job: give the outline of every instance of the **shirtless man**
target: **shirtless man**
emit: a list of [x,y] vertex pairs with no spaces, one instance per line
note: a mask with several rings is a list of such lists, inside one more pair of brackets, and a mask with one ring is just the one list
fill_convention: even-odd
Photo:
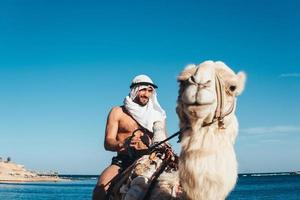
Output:
[[[121,172],[131,165],[138,157],[129,155],[128,147],[135,150],[140,150],[145,148],[145,146],[141,145],[141,135],[148,135],[151,139],[152,135],[154,122],[159,121],[164,122],[166,117],[165,111],[160,106],[157,100],[155,90],[157,87],[147,75],[139,75],[134,78],[130,87],[131,90],[129,95],[124,100],[124,105],[112,108],[108,116],[105,133],[105,137],[104,146],[106,150],[117,152],[117,156],[113,157],[111,165],[104,170],[100,176],[97,184],[92,195],[94,200],[104,200],[112,179]],[[128,138],[132,136],[133,132],[135,136],[128,142]]]

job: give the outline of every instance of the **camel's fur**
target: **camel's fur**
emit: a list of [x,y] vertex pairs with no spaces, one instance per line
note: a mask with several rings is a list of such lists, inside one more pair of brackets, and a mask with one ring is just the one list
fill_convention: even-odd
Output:
[[[229,101],[236,101],[236,97],[243,92],[246,75],[242,72],[236,74],[227,66],[222,62],[206,61],[197,66],[195,65],[190,65],[185,68],[178,77],[178,81],[180,85],[176,111],[179,117],[180,123],[180,128],[183,130],[181,144],[181,151],[179,161],[179,172],[169,173],[164,172],[159,178],[151,194],[150,200],[165,199],[210,200],[224,200],[234,187],[237,177],[237,163],[234,149],[234,145],[238,130],[238,122],[235,113],[235,107],[232,113],[224,118],[224,125],[225,129],[220,129],[217,122],[203,128],[203,123],[209,122],[213,119],[217,105],[215,83],[215,76],[217,73],[224,83],[222,87],[226,88],[225,99],[225,111],[230,107]],[[183,192],[181,196],[175,198],[179,183],[182,187]],[[206,85],[204,86],[195,86],[194,82]],[[231,86],[235,87],[234,91],[229,90]]]

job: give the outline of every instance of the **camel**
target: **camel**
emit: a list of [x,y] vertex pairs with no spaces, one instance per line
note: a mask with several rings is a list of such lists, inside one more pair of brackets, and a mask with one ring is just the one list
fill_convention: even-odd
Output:
[[180,128],[183,129],[187,128],[182,135],[181,146],[181,151],[179,161],[179,172],[180,182],[187,199],[196,200],[204,199],[209,200],[221,200],[226,198],[226,197],[234,187],[237,179],[237,162],[234,149],[234,145],[238,132],[238,122],[235,113],[236,101],[236,97],[241,94],[244,89],[246,76],[244,72],[240,72],[236,74],[226,65],[222,62],[206,61],[197,66],[193,65],[188,66],[179,76],[180,87],[178,99],[177,112],[180,119]]
[[143,174],[149,174],[149,167],[153,160],[147,164],[149,156],[146,155],[140,159],[139,170],[141,170],[141,164],[148,165],[140,174],[137,179],[132,181],[131,186],[133,188],[130,192],[130,185],[123,192],[123,196],[115,199],[132,200],[144,199],[146,191],[149,192],[147,199],[161,199],[165,200],[170,199],[199,200],[224,200],[235,186],[237,178],[237,162],[234,148],[234,144],[238,133],[238,121],[235,113],[237,96],[241,94],[244,88],[246,77],[245,72],[234,73],[227,65],[222,62],[206,61],[198,65],[188,65],[180,74],[177,79],[179,83],[179,92],[177,103],[176,111],[179,118],[181,134],[180,137],[181,151],[179,157],[179,170],[165,171],[160,175],[150,192],[149,189],[147,183],[148,179]]

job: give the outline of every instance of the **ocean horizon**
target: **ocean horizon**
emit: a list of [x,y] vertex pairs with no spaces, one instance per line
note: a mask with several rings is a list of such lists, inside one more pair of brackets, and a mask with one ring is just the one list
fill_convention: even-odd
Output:
[[[71,179],[69,181],[57,182],[41,182],[19,183],[0,183],[0,200],[43,200],[47,199],[80,200],[86,200],[91,199],[93,189],[97,181],[98,175],[60,175],[61,178]],[[277,173],[271,172],[273,173],[253,173],[239,174],[238,180],[235,188],[227,198],[228,200],[263,199],[295,200],[300,198],[300,175],[293,172],[283,172]]]

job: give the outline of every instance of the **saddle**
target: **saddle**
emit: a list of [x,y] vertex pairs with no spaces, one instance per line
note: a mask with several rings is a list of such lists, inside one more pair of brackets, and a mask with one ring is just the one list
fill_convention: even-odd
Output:
[[160,146],[147,154],[141,157],[137,160],[129,167],[116,177],[112,184],[107,197],[108,200],[146,200],[148,199],[153,188],[159,177],[163,172],[167,172],[176,171],[178,168],[178,157],[173,151],[170,145],[166,144],[162,146]]

